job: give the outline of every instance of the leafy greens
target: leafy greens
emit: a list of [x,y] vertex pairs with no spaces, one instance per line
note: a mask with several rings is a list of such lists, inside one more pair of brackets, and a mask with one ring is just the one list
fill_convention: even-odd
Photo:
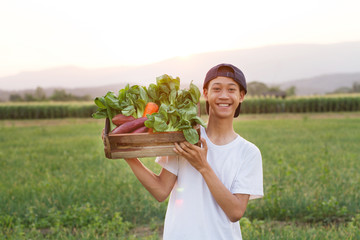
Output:
[[205,122],[197,115],[198,105],[201,94],[197,86],[191,82],[188,90],[184,89],[180,89],[180,79],[165,74],[156,78],[156,84],[152,83],[147,88],[142,86],[136,85],[130,87],[128,83],[124,89],[120,90],[117,97],[113,92],[108,92],[105,96],[95,98],[94,102],[98,106],[98,110],[93,114],[93,118],[107,118],[111,119],[118,113],[128,116],[132,115],[136,118],[142,117],[145,107],[148,102],[155,102],[159,107],[158,112],[147,116],[148,120],[145,121],[145,126],[152,128],[154,132],[183,131],[185,137],[188,142],[194,144],[199,141],[199,136],[197,132],[193,127],[197,124],[201,125],[205,127]]

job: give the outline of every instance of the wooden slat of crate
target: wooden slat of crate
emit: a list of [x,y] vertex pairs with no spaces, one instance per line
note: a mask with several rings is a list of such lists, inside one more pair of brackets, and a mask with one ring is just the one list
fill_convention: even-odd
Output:
[[[173,150],[175,142],[179,142],[186,141],[185,137],[181,131],[175,132],[148,133],[126,134],[115,134],[109,133],[109,119],[107,119],[105,124],[104,141],[104,148],[106,157],[112,159],[125,158],[147,157],[177,155]],[[200,135],[200,129],[197,125],[197,130]]]
[[173,150],[175,142],[185,141],[185,138],[182,132],[166,132],[164,133],[149,133],[127,134],[109,134],[108,138],[109,138],[111,153],[111,158],[122,158],[143,157],[164,156],[173,155],[177,155]]
[[182,132],[178,131],[180,132],[173,132],[153,133],[149,133],[127,134],[109,134],[109,138],[111,142],[115,143],[118,145],[125,144],[125,145],[129,144],[134,145],[138,144],[145,145],[150,145],[173,142],[177,142],[184,141],[186,140]]
[[149,146],[129,147],[122,149],[114,149],[111,151],[111,155],[110,155],[112,159],[123,158],[137,158],[146,157],[165,156],[176,155],[176,154],[173,150],[174,146],[173,144],[171,145],[167,144],[169,145]]

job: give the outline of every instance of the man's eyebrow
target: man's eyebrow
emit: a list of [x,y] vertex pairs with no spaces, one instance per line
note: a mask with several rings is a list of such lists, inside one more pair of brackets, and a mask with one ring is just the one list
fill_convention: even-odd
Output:
[[[225,85],[230,85],[234,86],[238,85],[235,83],[229,83]],[[213,85],[220,85],[222,84],[218,82],[214,82]]]

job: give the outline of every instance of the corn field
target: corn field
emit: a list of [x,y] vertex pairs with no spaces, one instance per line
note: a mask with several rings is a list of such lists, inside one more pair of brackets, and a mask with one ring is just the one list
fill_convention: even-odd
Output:
[[249,99],[244,101],[241,108],[242,113],[295,113],[318,112],[332,112],[355,111],[360,111],[360,96],[352,96],[350,97],[322,97],[300,98],[285,99],[267,98]]
[[42,103],[4,104],[0,104],[0,119],[44,119],[67,118],[87,118],[91,117],[92,113],[96,111],[97,106],[91,102],[84,103],[80,102],[70,102],[57,103],[46,102]]
[[[297,113],[320,112],[335,112],[360,111],[360,95],[352,95],[348,96],[344,95],[335,97],[331,96],[292,98],[287,99],[267,98],[251,98],[247,99],[242,103],[241,110],[241,114],[253,114],[276,113]],[[16,103],[18,104],[4,103],[0,104],[0,119],[38,119],[71,118],[89,118],[96,111],[97,107],[93,102],[70,102],[56,103],[47,102],[43,103]],[[206,115],[205,101],[202,99],[200,107],[201,115]]]

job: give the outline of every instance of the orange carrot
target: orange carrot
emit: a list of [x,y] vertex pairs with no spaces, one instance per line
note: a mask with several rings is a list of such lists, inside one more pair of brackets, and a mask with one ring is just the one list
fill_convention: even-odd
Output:
[[153,102],[148,102],[145,107],[144,114],[143,112],[143,117],[146,117],[147,114],[151,115],[153,113],[157,112],[159,108],[157,104]]

